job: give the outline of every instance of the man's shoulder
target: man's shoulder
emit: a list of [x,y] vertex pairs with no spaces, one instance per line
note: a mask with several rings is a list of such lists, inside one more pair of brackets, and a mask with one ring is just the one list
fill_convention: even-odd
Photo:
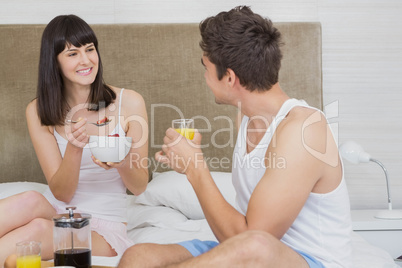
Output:
[[291,152],[299,148],[304,152],[303,148],[307,147],[319,151],[325,150],[327,142],[329,127],[324,114],[319,110],[306,107],[294,107],[279,125],[276,131],[276,145],[285,148],[291,148]]
[[324,114],[320,110],[313,108],[301,106],[297,106],[292,109],[287,115],[282,122],[278,128],[281,131],[302,131],[311,126],[317,130],[321,128],[324,130],[327,125],[327,121]]

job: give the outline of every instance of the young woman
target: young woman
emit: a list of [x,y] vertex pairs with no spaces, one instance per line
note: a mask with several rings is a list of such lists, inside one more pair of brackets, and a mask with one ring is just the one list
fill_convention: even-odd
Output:
[[[0,264],[3,264],[7,256],[14,253],[16,243],[23,240],[34,240],[42,242],[42,259],[53,259],[52,217],[57,214],[67,213],[66,206],[77,206],[77,212],[91,213],[92,243],[92,256],[120,256],[131,243],[126,234],[126,189],[136,195],[145,191],[148,181],[147,161],[148,147],[148,127],[146,110],[143,98],[133,90],[122,89],[103,83],[102,66],[96,35],[88,24],[77,16],[68,15],[55,17],[47,26],[43,32],[40,56],[37,98],[27,105],[26,114],[29,132],[38,158],[48,184],[48,190],[42,195],[33,191],[26,192],[0,200],[0,215],[8,215],[0,218]],[[131,149],[127,157],[119,163],[103,163],[93,157],[88,147],[89,135],[107,136],[114,134],[132,137]],[[110,121],[108,125],[96,126],[88,123],[103,120],[106,116]],[[68,123],[70,119],[78,123]]]

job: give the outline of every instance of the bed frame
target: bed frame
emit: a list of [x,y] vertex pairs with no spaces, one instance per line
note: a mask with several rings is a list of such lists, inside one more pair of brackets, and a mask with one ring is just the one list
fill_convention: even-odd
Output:
[[[196,125],[202,132],[205,158],[212,160],[210,168],[215,171],[231,171],[231,157],[236,136],[235,124],[236,108],[215,104],[213,95],[206,86],[203,75],[204,71],[200,61],[202,54],[199,44],[200,39],[198,24],[115,24],[111,25],[92,25],[99,40],[99,49],[104,68],[105,81],[115,86],[136,90],[144,97],[147,107],[150,134],[149,141],[150,171],[163,171],[156,166],[153,157],[155,152],[160,149],[165,131],[170,125],[171,120],[180,117],[195,118]],[[36,90],[40,40],[44,25],[0,25],[0,57],[3,63],[0,68],[0,182],[27,181],[46,183],[37,160],[27,129],[25,115],[26,105],[36,96]],[[283,89],[292,97],[305,99],[312,106],[322,108],[321,32],[321,25],[316,22],[280,22],[275,24],[282,34],[284,43],[282,67],[279,80]],[[216,165],[220,160],[224,160],[225,165]]]

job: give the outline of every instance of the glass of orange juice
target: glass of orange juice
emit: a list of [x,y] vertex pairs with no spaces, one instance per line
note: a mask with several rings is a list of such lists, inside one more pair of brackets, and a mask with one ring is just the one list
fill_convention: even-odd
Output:
[[24,241],[16,244],[17,254],[16,268],[41,268],[41,243],[36,241]]
[[173,128],[180,134],[186,138],[192,140],[194,137],[194,131],[195,133],[194,126],[194,120],[192,119],[174,119],[176,120],[172,120],[172,128]]

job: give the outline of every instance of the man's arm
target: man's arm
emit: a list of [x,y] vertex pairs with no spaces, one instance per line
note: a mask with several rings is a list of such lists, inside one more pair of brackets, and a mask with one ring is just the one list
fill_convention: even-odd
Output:
[[[237,234],[247,230],[262,230],[270,233],[280,239],[291,225],[304,205],[310,193],[315,189],[323,174],[329,170],[333,169],[334,177],[331,187],[335,188],[339,183],[341,177],[336,168],[331,167],[319,158],[311,154],[307,147],[318,152],[328,150],[337,157],[336,145],[332,139],[327,139],[327,131],[329,131],[325,118],[313,124],[305,125],[306,121],[313,111],[309,109],[300,108],[298,113],[292,113],[278,126],[274,140],[267,149],[267,154],[284,160],[285,166],[277,167],[268,166],[265,173],[252,194],[245,217],[226,202],[221,195],[213,182],[208,170],[204,169],[194,169],[187,171],[188,179],[192,184],[197,195],[209,224],[219,241],[223,241]],[[324,191],[329,189],[321,187]]]

